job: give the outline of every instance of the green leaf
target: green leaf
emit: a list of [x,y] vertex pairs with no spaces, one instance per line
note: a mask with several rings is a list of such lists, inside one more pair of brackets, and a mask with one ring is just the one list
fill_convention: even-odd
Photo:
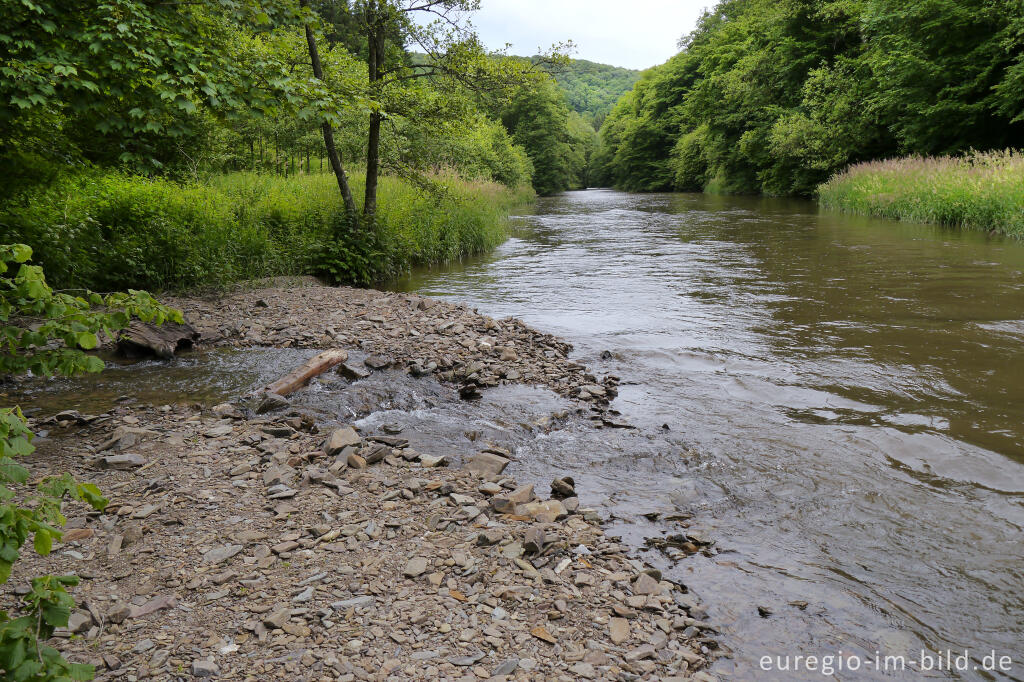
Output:
[[45,530],[37,530],[34,536],[34,547],[36,552],[41,556],[46,556],[52,551],[53,538],[49,531]]
[[23,244],[13,244],[11,247],[13,260],[19,263],[23,263],[31,259],[33,253],[30,246]]
[[80,332],[77,336],[77,342],[80,347],[84,349],[89,350],[96,348],[98,344],[98,339],[95,333],[89,332]]

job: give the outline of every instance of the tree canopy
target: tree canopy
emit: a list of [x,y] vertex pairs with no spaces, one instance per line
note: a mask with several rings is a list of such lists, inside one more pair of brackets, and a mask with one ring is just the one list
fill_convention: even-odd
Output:
[[806,0],[725,0],[703,16],[697,28],[681,41],[682,51],[663,65],[647,70],[631,91],[621,98],[603,124],[594,172],[601,183],[635,190],[706,189],[730,192],[806,195],[835,171],[853,162],[906,154],[939,154],[1017,146],[1024,137],[1024,10],[1018,1],[978,0],[907,3],[890,0],[833,0],[825,3]]

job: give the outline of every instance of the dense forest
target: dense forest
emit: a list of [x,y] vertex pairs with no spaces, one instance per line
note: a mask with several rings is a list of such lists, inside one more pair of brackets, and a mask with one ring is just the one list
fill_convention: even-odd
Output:
[[681,41],[682,50],[665,64],[646,71],[634,88],[621,98],[600,129],[601,145],[592,167],[593,182],[635,191],[692,190],[780,195],[809,195],[835,172],[855,162],[905,155],[936,155],[1019,146],[1024,138],[1024,6],[1017,0],[972,0],[905,3],[894,0],[783,0],[726,0],[704,15],[696,29]]
[[567,97],[569,106],[593,126],[595,130],[599,130],[605,119],[622,95],[629,91],[640,78],[639,71],[578,59],[573,59],[550,70],[556,81]]

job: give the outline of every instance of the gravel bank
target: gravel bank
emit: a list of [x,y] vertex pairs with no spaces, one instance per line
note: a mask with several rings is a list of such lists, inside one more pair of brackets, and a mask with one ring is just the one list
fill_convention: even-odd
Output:
[[[513,454],[481,443],[481,452],[456,469],[439,453],[416,453],[401,436],[325,426],[287,405],[259,416],[253,400],[213,406],[122,404],[101,416],[69,412],[36,419],[34,427],[50,433],[31,460],[36,473],[67,471],[98,484],[112,501],[103,515],[69,504],[65,539],[48,559],[26,555],[16,574],[75,573],[83,577],[64,650],[72,658],[96,663],[100,679],[187,679],[198,677],[251,680],[488,679],[542,680],[609,679],[715,679],[704,671],[715,651],[714,631],[686,590],[628,555],[627,548],[603,533],[597,512],[580,508],[571,478],[554,482],[551,493],[520,485],[502,472]],[[360,347],[377,363],[458,384],[465,397],[503,381],[540,384],[578,400],[596,422],[615,422],[607,401],[614,394],[615,378],[600,381],[566,358],[570,346],[513,320],[494,321],[465,308],[414,296],[313,286],[240,291],[218,300],[174,300],[210,344],[242,346]],[[349,364],[344,370],[354,382],[372,367]],[[13,580],[1,599],[9,606],[19,583]]]

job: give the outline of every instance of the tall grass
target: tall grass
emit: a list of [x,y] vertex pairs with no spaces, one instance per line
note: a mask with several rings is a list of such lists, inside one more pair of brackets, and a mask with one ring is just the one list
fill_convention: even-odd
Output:
[[856,164],[818,187],[820,205],[843,211],[910,221],[935,223],[960,227],[995,231],[1024,238],[1024,157],[1019,151],[1007,150],[998,152],[973,153],[960,157],[915,157]]
[[[0,244],[18,241],[30,244],[54,286],[112,290],[133,287],[161,290],[222,285],[245,278],[312,273],[318,255],[345,214],[333,175],[322,174],[292,177],[240,173],[218,176],[202,184],[186,185],[119,174],[91,173],[68,177],[32,192],[0,210]],[[375,262],[372,278],[381,281],[415,265],[449,262],[495,246],[505,239],[506,217],[512,206],[527,199],[527,195],[495,183],[463,180],[453,175],[432,177],[429,191],[401,178],[381,178],[375,245],[384,255]],[[361,196],[364,178],[353,176],[353,191]]]

